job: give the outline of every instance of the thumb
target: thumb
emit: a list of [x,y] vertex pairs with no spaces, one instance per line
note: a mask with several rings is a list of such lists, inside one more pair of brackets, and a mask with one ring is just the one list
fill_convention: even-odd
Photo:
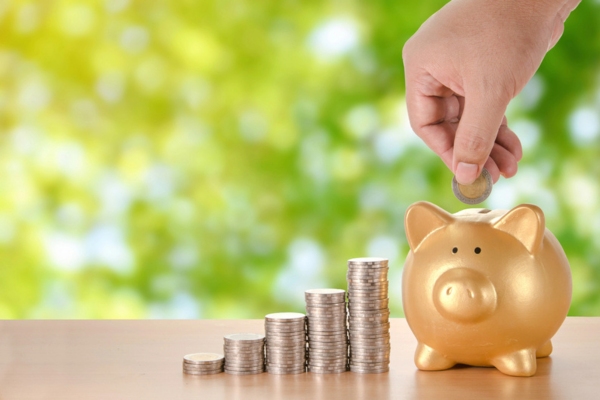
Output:
[[471,184],[480,174],[484,164],[488,160],[509,101],[484,95],[471,97],[465,96],[465,103],[464,110],[457,128],[454,140],[453,160],[452,167],[458,183],[465,185]]

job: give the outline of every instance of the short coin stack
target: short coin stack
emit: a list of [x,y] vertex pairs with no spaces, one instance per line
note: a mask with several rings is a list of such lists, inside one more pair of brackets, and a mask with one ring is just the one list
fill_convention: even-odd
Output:
[[267,372],[274,374],[296,374],[305,372],[306,356],[306,316],[300,313],[283,312],[265,315],[266,346],[266,364]]
[[224,348],[225,358],[224,369],[226,373],[236,375],[245,375],[256,374],[264,372],[264,365],[265,361],[264,354],[265,336],[261,334],[247,333],[238,333],[224,336]]
[[196,375],[210,375],[223,372],[224,356],[220,354],[212,353],[192,353],[184,356],[183,363],[183,372],[187,374]]
[[377,373],[389,371],[390,346],[388,282],[387,277],[388,269],[388,260],[384,258],[355,258],[349,260],[347,276],[348,288],[348,316],[350,351],[350,371],[361,373]]
[[305,292],[306,308],[308,319],[308,371],[315,373],[341,373],[347,371],[348,365],[348,340],[347,335],[345,289],[310,289]]

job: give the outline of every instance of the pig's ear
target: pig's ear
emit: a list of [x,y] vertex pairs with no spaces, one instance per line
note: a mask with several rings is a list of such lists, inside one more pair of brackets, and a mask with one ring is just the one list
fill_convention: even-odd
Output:
[[535,205],[525,204],[516,207],[509,211],[496,222],[492,225],[496,228],[511,235],[521,242],[527,249],[530,253],[534,253],[540,248],[545,231],[545,218],[541,209]]
[[416,202],[407,209],[405,216],[405,230],[410,248],[414,251],[426,237],[434,231],[452,223],[453,219],[452,215],[431,203],[425,202]]

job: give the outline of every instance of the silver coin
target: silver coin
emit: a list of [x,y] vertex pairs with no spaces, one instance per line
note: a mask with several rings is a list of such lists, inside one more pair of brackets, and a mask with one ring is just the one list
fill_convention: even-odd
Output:
[[309,342],[308,347],[310,349],[318,349],[337,348],[345,346],[349,343],[348,339],[344,336],[345,337],[340,337],[335,340],[330,340],[330,337],[321,338],[317,337]]
[[377,257],[359,257],[357,258],[352,258],[348,260],[348,264],[359,264],[376,265],[383,264],[387,265],[389,260],[387,258]]
[[311,355],[320,355],[341,354],[345,354],[349,351],[348,350],[347,346],[341,346],[337,347],[326,348],[322,347],[318,348],[316,347],[310,348],[307,354],[310,356]]
[[208,364],[221,363],[224,361],[224,357],[222,354],[212,353],[191,353],[193,354],[188,354],[183,357],[184,361],[188,363],[195,364]]
[[343,373],[347,371],[347,367],[333,368],[333,369],[325,367],[309,366],[308,367],[308,372],[314,373],[325,374],[330,373],[328,374]]
[[389,331],[385,329],[376,330],[372,329],[367,331],[365,330],[355,330],[349,331],[349,337],[351,345],[355,343],[356,339],[362,340],[373,340],[383,338],[389,338]]
[[349,368],[351,372],[365,374],[371,374],[384,373],[389,372],[389,367],[371,368],[366,368],[349,365],[351,366]]
[[390,313],[390,312],[389,308],[384,308],[382,309],[375,309],[357,310],[353,310],[351,315],[349,315],[349,318],[356,318],[367,317],[365,318],[374,317],[389,317]]
[[353,359],[350,359],[350,360],[349,364],[357,367],[370,368],[376,368],[389,365],[389,360],[381,361],[382,362],[361,361]]
[[350,357],[349,364],[356,366],[369,367],[369,368],[382,366],[389,365],[390,361],[390,357],[372,357],[368,358],[364,357]]
[[301,334],[286,335],[282,334],[274,334],[270,335],[267,339],[266,346],[270,344],[282,342],[286,342],[293,343],[297,344],[306,340],[306,332]]
[[345,324],[346,322],[346,316],[345,314],[343,315],[339,315],[333,316],[329,318],[312,317],[309,319],[308,326],[309,330],[312,326],[324,325]]
[[305,291],[306,296],[307,295],[328,296],[334,296],[343,295],[345,292],[345,290],[336,288],[319,288],[317,289],[309,289]]
[[281,321],[288,321],[293,323],[295,321],[299,320],[303,320],[305,317],[305,315],[301,313],[293,312],[278,312],[280,313],[275,313],[267,314],[265,317],[266,320]]
[[[283,327],[301,327],[305,322],[306,318],[305,314],[299,314],[303,317],[295,319],[290,318],[288,319],[265,319],[264,322],[265,326]],[[281,313],[284,314],[292,314],[290,313]]]
[[377,284],[381,282],[389,282],[387,275],[381,275],[376,278],[347,278],[347,284],[355,284],[359,285],[364,284]]
[[264,364],[264,357],[260,357],[262,358],[250,359],[238,359],[228,358],[224,364],[225,367],[232,366],[238,366],[257,365]]
[[344,321],[346,320],[328,323],[321,322],[323,323],[314,323],[310,325],[309,330],[313,332],[318,331],[336,331],[340,330],[341,331],[345,330],[346,326],[346,321]]
[[292,354],[302,354],[307,351],[306,346],[299,347],[298,345],[297,347],[287,346],[285,347],[283,346],[279,347],[274,347],[270,349],[267,351],[268,355]]
[[326,321],[331,319],[344,320],[346,316],[345,311],[344,313],[340,313],[318,314],[309,314],[309,320],[308,324],[310,324],[312,320],[313,322]]
[[364,284],[362,283],[352,283],[348,282],[347,287],[348,285],[348,291],[350,292],[358,290],[358,291],[363,290],[375,290],[387,288],[389,287],[389,281],[385,280],[371,283]]
[[453,177],[452,184],[452,190],[457,199],[466,204],[473,205],[481,203],[488,198],[491,193],[493,185],[493,181],[491,176],[487,169],[483,168],[479,177],[470,185],[462,185],[457,182],[456,177]]
[[293,346],[296,347],[300,346],[304,346],[307,340],[305,335],[301,337],[274,337],[270,338],[267,344],[266,348],[281,347],[289,347]]
[[341,331],[334,334],[322,334],[327,332],[312,332],[310,335],[308,341],[309,347],[311,343],[320,342],[324,345],[328,343],[345,342],[347,341],[347,331]]
[[389,322],[390,317],[389,315],[373,316],[365,316],[359,315],[361,316],[355,316],[349,317],[348,322],[348,324],[357,323],[385,323]]
[[293,374],[298,374],[306,372],[306,367],[304,364],[303,366],[299,366],[287,368],[271,367],[267,368],[266,371],[270,374],[284,375]]
[[309,361],[313,361],[318,360],[318,361],[329,360],[337,360],[348,359],[348,355],[345,353],[336,353],[332,354],[310,354],[307,358]]
[[389,329],[390,325],[390,321],[379,322],[381,321],[370,321],[358,320],[349,324],[349,330],[355,330],[353,331],[362,330],[379,330],[384,328]]
[[264,354],[264,349],[260,349],[259,351],[245,352],[239,352],[225,351],[225,359],[232,358],[241,358],[239,359],[247,358],[251,358],[258,357]]
[[225,341],[224,343],[224,347],[234,349],[255,349],[264,346],[265,341],[266,340],[262,339],[260,341],[252,342],[245,342]]
[[265,346],[260,346],[262,347],[252,348],[236,348],[224,347],[225,359],[229,353],[234,355],[238,354],[243,356],[244,355],[258,354],[263,352]]
[[375,290],[381,288],[385,288],[389,287],[389,281],[385,280],[381,281],[377,281],[368,283],[348,282],[347,287],[348,285],[348,291],[361,290]]
[[191,375],[211,375],[216,374],[223,373],[223,371],[221,368],[220,370],[208,371],[194,371],[186,370],[182,371],[186,374]]
[[349,269],[346,274],[346,279],[368,279],[387,280],[389,268],[385,268],[369,269]]
[[347,362],[344,361],[340,362],[331,362],[323,361],[325,362],[321,362],[309,363],[308,366],[310,368],[327,368],[331,370],[335,370],[346,369],[347,367]]
[[350,324],[348,328],[350,332],[354,331],[363,330],[361,331],[382,330],[384,329],[389,330],[390,326],[390,322],[357,322]]
[[222,365],[217,367],[210,368],[200,367],[201,368],[196,367],[192,367],[188,365],[183,365],[183,367],[182,367],[184,371],[197,371],[202,372],[221,371],[223,370],[223,366]]
[[291,330],[272,328],[274,329],[268,328],[266,330],[266,341],[268,341],[271,337],[275,336],[290,337],[295,337],[305,335],[306,330],[306,326],[301,329]]
[[368,309],[366,310],[375,309],[384,309],[388,308],[389,302],[389,298],[381,299],[361,299],[357,298],[352,300],[348,302],[348,309],[349,313],[354,311],[358,311],[362,309]]
[[267,360],[266,366],[267,365],[285,366],[296,365],[300,365],[305,363],[306,357],[300,357],[296,358],[274,358]]
[[224,367],[225,370],[234,370],[238,371],[251,370],[258,370],[262,368],[264,368],[264,363],[249,364],[245,365],[235,364],[230,364],[226,363]]
[[264,369],[263,370],[249,371],[243,371],[229,370],[225,370],[224,372],[231,375],[249,375],[260,374],[265,372]]
[[384,344],[380,344],[373,346],[356,346],[352,347],[351,351],[354,353],[359,354],[368,354],[372,353],[389,352],[391,348],[391,347],[390,343],[382,343]]
[[268,340],[269,335],[274,334],[291,335],[298,334],[302,334],[305,330],[305,323],[301,326],[291,326],[287,327],[275,326],[265,326],[265,333]]
[[307,312],[311,312],[315,314],[320,313],[329,313],[344,312],[346,309],[346,304],[344,303],[340,303],[338,304],[331,304],[326,306],[324,305],[318,306],[310,305],[306,305],[306,308]]
[[264,340],[264,335],[260,334],[252,333],[235,333],[237,334],[233,334],[225,335],[224,338],[226,341],[243,342],[259,342],[263,340]]
[[267,362],[267,367],[286,368],[299,368],[305,365],[305,359],[300,360],[291,361],[285,360],[274,360],[268,363]]

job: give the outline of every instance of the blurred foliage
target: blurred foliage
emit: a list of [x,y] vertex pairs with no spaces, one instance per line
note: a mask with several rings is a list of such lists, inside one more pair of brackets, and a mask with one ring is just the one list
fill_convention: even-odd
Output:
[[[0,318],[260,318],[267,312],[303,309],[303,289],[328,286],[345,288],[346,259],[374,254],[390,258],[390,292],[392,316],[401,316],[400,272],[407,250],[402,215],[410,203],[429,200],[454,213],[463,208],[450,191],[451,172],[411,132],[405,112],[401,52],[404,41],[445,1],[328,1],[158,0],[0,1]],[[571,263],[575,285],[571,315],[600,315],[600,3],[588,1],[571,14],[562,40],[548,55],[535,78],[509,108],[509,122],[523,140],[525,155],[516,178],[499,181],[486,207],[510,208],[525,201],[540,205],[547,215],[547,224],[563,244]]]

